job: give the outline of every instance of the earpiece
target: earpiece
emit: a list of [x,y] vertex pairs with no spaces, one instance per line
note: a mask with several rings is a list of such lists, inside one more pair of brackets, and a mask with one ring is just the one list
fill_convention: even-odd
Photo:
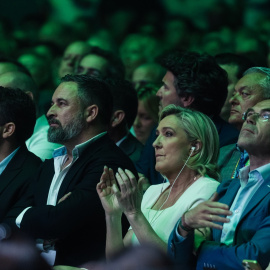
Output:
[[192,146],[190,150],[193,152],[196,148],[194,145],[193,148]]

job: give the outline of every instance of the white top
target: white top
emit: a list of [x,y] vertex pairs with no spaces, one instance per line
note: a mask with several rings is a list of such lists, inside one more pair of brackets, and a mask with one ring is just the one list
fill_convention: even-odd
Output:
[[[169,183],[154,185],[150,186],[145,193],[143,197],[141,208],[144,215],[154,230],[157,234],[163,241],[167,243],[170,235],[175,225],[183,214],[185,212],[194,207],[200,203],[210,198],[212,194],[216,191],[219,184],[219,182],[209,177],[200,177],[183,193],[174,205],[165,209],[159,211],[151,209],[161,194],[162,186],[164,191],[169,185]],[[140,244],[135,234],[133,233],[131,242],[134,245]]]

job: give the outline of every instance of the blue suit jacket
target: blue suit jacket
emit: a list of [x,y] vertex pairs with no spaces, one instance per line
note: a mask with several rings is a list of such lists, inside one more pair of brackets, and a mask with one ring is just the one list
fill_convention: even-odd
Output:
[[[196,269],[203,269],[204,266],[209,265],[219,270],[226,269],[242,269],[241,263],[243,259],[257,260],[264,270],[268,265],[270,260],[270,184],[270,175],[256,192],[252,199],[246,207],[236,228],[233,242],[230,246],[220,243],[221,230],[213,229],[212,233],[213,241],[207,241],[203,242],[198,252]],[[190,269],[195,268],[195,259],[192,253],[194,237],[191,233],[183,242],[179,242],[176,237],[174,229],[170,237],[168,249],[169,255],[185,266],[180,269]],[[230,206],[232,203],[240,186],[239,179],[230,179],[219,186],[218,191],[220,198],[219,202],[225,203]]]

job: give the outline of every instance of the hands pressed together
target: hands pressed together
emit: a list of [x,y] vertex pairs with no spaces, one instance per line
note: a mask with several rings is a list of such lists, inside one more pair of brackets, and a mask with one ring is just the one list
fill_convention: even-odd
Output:
[[[136,214],[141,212],[141,204],[143,193],[139,187],[139,183],[136,179],[134,175],[128,170],[123,171],[120,167],[114,177],[114,171],[106,166],[105,165],[100,181],[97,185],[97,191],[104,209],[107,215],[115,215],[125,213],[127,216]],[[143,182],[143,177],[138,180]],[[117,179],[120,189],[117,185],[116,181]]]

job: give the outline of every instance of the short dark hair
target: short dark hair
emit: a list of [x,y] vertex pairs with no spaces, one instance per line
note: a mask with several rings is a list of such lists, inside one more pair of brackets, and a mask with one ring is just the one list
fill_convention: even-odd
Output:
[[108,84],[103,79],[92,76],[86,75],[71,75],[69,74],[61,78],[61,82],[73,82],[77,83],[78,87],[78,95],[83,109],[91,105],[96,104],[99,109],[98,117],[99,117],[101,123],[105,125],[109,125],[112,113],[113,104],[112,101],[113,99]]
[[215,57],[216,60],[219,65],[234,65],[238,67],[237,73],[236,76],[239,79],[243,77],[243,73],[248,69],[255,66],[255,64],[245,56],[239,55],[232,53],[220,53],[222,54],[217,54]]
[[204,113],[211,117],[219,115],[222,107],[223,106],[227,96],[227,92],[228,80],[226,71],[219,67],[214,58],[207,54],[202,54],[194,52],[176,50],[169,52],[157,60],[169,71],[172,72],[175,78],[175,86],[179,97],[193,96],[194,100],[190,107]]
[[125,80],[113,79],[109,78],[111,79],[107,79],[107,83],[109,84],[113,98],[113,113],[117,110],[123,110],[125,113],[125,117],[128,128],[131,128],[135,119],[137,114],[138,104],[138,100],[136,91],[131,82]]
[[120,57],[115,53],[100,48],[96,46],[92,46],[87,53],[83,54],[80,58],[79,63],[85,56],[90,55],[96,55],[101,57],[107,60],[108,63],[105,70],[106,74],[106,77],[109,77],[117,79],[124,79],[125,77],[125,68],[123,63]]
[[3,125],[9,122],[13,122],[16,128],[15,131],[15,135],[19,143],[22,144],[32,135],[34,128],[36,120],[36,113],[35,106],[31,98],[25,93],[19,89],[5,88],[0,86],[0,125]]

